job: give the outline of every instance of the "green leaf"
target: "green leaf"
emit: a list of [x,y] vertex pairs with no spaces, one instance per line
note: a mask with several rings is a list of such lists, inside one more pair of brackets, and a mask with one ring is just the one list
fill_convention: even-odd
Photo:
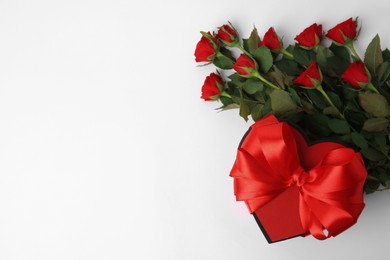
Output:
[[378,80],[380,81],[380,85],[381,85],[389,78],[390,74],[390,62],[386,61],[385,60],[378,68],[377,74],[378,76]]
[[283,88],[285,88],[285,84],[284,83],[285,77],[281,71],[277,68],[275,68],[274,71],[270,72],[269,71],[269,76],[272,81],[277,83],[277,84]]
[[299,45],[289,45],[286,49],[288,52],[293,53],[295,47],[297,46],[299,49]]
[[353,143],[352,140],[351,135],[349,134],[343,134],[345,135],[341,135],[337,137],[337,141],[338,140],[344,143]]
[[322,110],[323,109],[328,106],[327,102],[326,101],[320,92],[319,92],[314,89],[311,89],[307,90],[308,95],[310,99],[314,104],[317,107]]
[[272,112],[271,99],[269,99],[265,101],[264,106],[262,109],[262,116],[264,117],[266,115],[271,113]]
[[332,130],[329,128],[328,123],[330,119],[326,116],[322,114],[316,114],[314,115],[306,115],[303,120],[303,125],[305,130],[306,129],[313,134],[321,136],[321,137],[325,137],[331,134]]
[[362,131],[361,134],[368,140],[372,140],[374,135],[374,133],[368,132],[366,131]]
[[344,84],[339,87],[342,88],[344,94],[344,98],[347,100],[351,100],[355,101],[358,96],[359,91],[355,91],[353,86],[349,84]]
[[350,54],[347,48],[343,46],[339,46],[333,43],[332,43],[330,47],[329,48],[333,53],[336,56],[345,61],[350,62]]
[[240,106],[239,115],[245,119],[245,121],[248,121],[248,114],[249,116],[251,112],[249,106],[245,101],[242,91],[240,91]]
[[371,161],[375,161],[373,162],[379,161],[385,159],[385,156],[380,152],[370,147],[369,148],[361,150],[361,152],[365,158],[366,158]]
[[249,52],[253,54],[256,50],[258,47],[259,49],[260,38],[257,31],[256,27],[255,26],[251,33],[249,39],[247,40],[247,44]]
[[335,94],[337,93],[331,92],[326,92],[329,97],[333,103],[336,107],[340,108],[342,107],[342,103],[340,99],[339,95]]
[[367,94],[359,95],[360,106],[361,105],[365,111],[371,114],[376,117],[385,117],[390,115],[390,108],[388,103],[385,97],[379,94],[373,93],[369,93]]
[[219,50],[222,54],[233,61],[234,64],[235,59],[231,51],[228,49],[224,47],[220,47]]
[[368,132],[380,132],[386,129],[389,124],[389,120],[385,118],[371,118],[369,119],[368,119],[364,122],[363,129],[364,130]]
[[374,177],[381,182],[381,184],[385,186],[386,184],[390,179],[390,173],[389,175],[388,170],[381,167],[377,167],[373,169],[372,168],[371,172]]
[[373,180],[369,180],[367,179],[364,186],[364,192],[365,190],[366,194],[370,194],[374,192],[378,189],[380,185],[379,181]]
[[299,69],[299,64],[293,60],[289,59],[283,59],[275,62],[275,66],[283,72],[291,76],[296,76],[301,74],[303,70],[300,67]]
[[383,60],[386,61],[390,62],[390,52],[387,48],[382,52]]
[[304,114],[303,112],[299,112],[297,113],[289,114],[285,116],[286,120],[290,121],[288,122],[294,122],[292,123],[299,124],[297,123],[301,122],[302,118],[303,118]]
[[246,78],[241,77],[238,73],[234,73],[230,75],[229,74],[228,78],[233,81],[244,82],[246,81]]
[[318,63],[325,62],[327,58],[333,56],[333,54],[331,50],[330,49],[323,46],[318,46],[317,52],[316,56],[317,60]]
[[247,51],[249,51],[248,46],[248,39],[242,39],[243,45],[242,43],[243,48]]
[[220,96],[220,100],[224,106],[227,106],[233,103],[234,103],[232,99],[228,97],[224,96]]
[[302,104],[301,100],[299,96],[295,90],[296,89],[294,89],[290,87],[289,89],[288,87],[288,91],[290,92],[292,100],[298,105],[302,106]]
[[299,48],[299,46],[297,44],[293,52],[294,60],[301,65],[305,67],[308,67],[314,60],[315,62],[316,57],[315,53],[311,50],[306,50],[302,48]]
[[309,114],[314,114],[312,113],[316,112],[316,110],[313,104],[309,102],[304,99],[301,99],[302,106],[303,110]]
[[[360,106],[358,101],[356,100],[348,100],[346,106],[346,110],[352,111],[354,112],[358,112],[362,114],[366,113],[362,110],[361,106]],[[359,95],[355,96],[358,97],[358,96]]]
[[253,120],[256,121],[262,118],[262,110],[264,106],[263,104],[259,104],[255,105],[252,109],[251,114]]
[[228,57],[224,55],[220,54],[221,55],[217,55],[213,61],[213,64],[217,67],[221,69],[227,70],[228,69],[232,69],[234,64],[234,60],[233,60]]
[[272,110],[274,114],[278,114],[281,115],[288,112],[293,111],[297,109],[297,106],[292,99],[288,92],[287,92],[280,90],[275,90],[270,94],[271,104]]
[[265,102],[266,97],[266,93],[263,91],[258,91],[252,95],[251,94],[251,98],[253,98],[256,102],[257,100],[259,104],[260,103],[264,104]]
[[344,120],[338,119],[330,119],[328,123],[329,128],[335,133],[338,134],[345,134],[350,132],[350,128],[348,123]]
[[238,104],[234,103],[230,104],[225,106],[223,106],[217,109],[220,110],[224,111],[229,110],[236,109],[240,107]]
[[[236,92],[236,95],[239,96],[238,90],[241,89],[243,84],[246,80],[246,78],[242,77],[237,73],[235,73],[227,77],[231,80],[229,81],[228,82],[228,86],[231,91],[232,92]],[[231,93],[229,92],[229,94],[233,94]]]
[[243,77],[239,74],[238,73],[234,73],[228,76],[228,77],[233,83],[234,81],[234,84],[238,86],[245,82],[247,79]]
[[323,110],[323,114],[328,115],[333,115],[338,116],[340,112],[339,111],[336,107],[331,106],[329,107],[325,107]]
[[273,64],[273,58],[270,50],[265,46],[260,46],[262,47],[257,48],[253,55],[259,66],[261,71],[264,73],[268,72],[272,66]]
[[376,74],[376,71],[380,64],[384,63],[383,62],[382,52],[380,46],[380,39],[378,33],[373,39],[368,46],[364,56],[364,62],[368,69],[372,74]]
[[374,140],[376,144],[380,147],[382,147],[386,146],[386,137],[385,135],[381,133],[378,133],[374,135]]
[[254,94],[259,91],[262,91],[264,87],[263,88],[263,84],[259,79],[255,78],[250,78],[243,84],[243,88],[246,93],[250,95]]
[[367,118],[365,113],[361,112],[356,112],[349,110],[345,110],[344,114],[347,120],[350,124],[352,126],[355,128],[360,129],[362,128],[364,123]]
[[331,69],[338,75],[340,75],[344,73],[347,68],[350,64],[350,62],[342,59],[341,58],[336,56],[332,56],[327,59],[327,67]]
[[333,56],[333,53],[327,48],[323,46],[318,46],[316,57],[317,63],[319,66],[321,70],[327,69],[327,58]]
[[352,132],[351,134],[351,138],[354,144],[363,149],[367,149],[368,147],[368,143],[364,137],[360,134],[356,132]]
[[[382,180],[381,178],[381,183],[385,188],[386,189],[390,189],[390,181],[388,178],[386,181],[382,181]],[[381,177],[384,176],[388,177],[388,175],[382,174],[381,173]]]

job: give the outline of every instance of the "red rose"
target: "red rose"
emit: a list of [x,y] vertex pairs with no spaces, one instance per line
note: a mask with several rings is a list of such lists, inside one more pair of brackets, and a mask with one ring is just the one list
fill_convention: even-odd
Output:
[[219,28],[217,35],[218,38],[227,43],[233,43],[236,41],[237,41],[238,34],[233,28],[226,24]]
[[362,61],[358,61],[350,64],[350,65],[342,75],[341,78],[346,82],[358,89],[360,89],[370,82],[364,65]]
[[335,42],[339,44],[343,45],[355,39],[357,35],[357,30],[356,32],[357,27],[357,23],[356,19],[355,21],[351,18],[349,18],[349,19],[337,25],[333,28],[331,29],[327,32],[326,36]]
[[235,71],[236,71],[241,75],[249,75],[252,73],[249,71],[253,70],[256,70],[256,65],[254,61],[250,58],[243,54],[241,54],[237,60],[233,67]]
[[302,32],[294,38],[298,43],[300,45],[307,48],[312,48],[318,45],[321,40],[323,35],[322,30],[322,25],[318,25],[315,23],[308,27]]
[[278,36],[272,26],[265,34],[263,38],[263,40],[260,44],[260,46],[264,45],[270,49],[274,51],[280,51],[281,47],[281,45]]
[[218,98],[221,93],[223,84],[222,80],[220,76],[214,73],[212,73],[208,76],[207,76],[202,87],[202,92],[201,99],[202,97],[205,101],[218,99]]
[[322,80],[322,77],[320,72],[317,66],[316,62],[312,62],[309,66],[305,71],[301,73],[301,75],[297,77],[294,81],[294,84],[298,84],[303,86],[311,88],[315,88],[316,86],[312,80],[313,79],[319,82],[323,81]]
[[210,36],[209,38],[204,36],[199,41],[196,46],[195,53],[194,52],[196,62],[211,62],[213,59],[216,51],[214,47],[216,45],[210,32],[206,33]]

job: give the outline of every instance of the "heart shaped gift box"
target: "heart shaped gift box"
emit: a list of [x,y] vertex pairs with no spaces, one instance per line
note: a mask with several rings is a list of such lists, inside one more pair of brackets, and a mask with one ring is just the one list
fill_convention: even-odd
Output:
[[236,199],[244,201],[255,218],[268,242],[272,243],[298,236],[304,236],[311,234],[316,238],[322,240],[339,234],[356,223],[358,218],[364,207],[363,196],[363,187],[367,174],[362,157],[352,149],[335,142],[326,142],[308,143],[299,131],[286,122],[279,122],[275,116],[269,115],[253,124],[244,137],[239,146],[236,160],[230,174],[234,179],[234,187]]

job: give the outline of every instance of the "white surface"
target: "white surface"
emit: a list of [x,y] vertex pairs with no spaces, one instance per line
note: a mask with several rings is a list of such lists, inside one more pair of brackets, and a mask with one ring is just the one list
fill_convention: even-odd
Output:
[[192,54],[202,30],[211,30],[230,20],[246,38],[254,23],[262,35],[271,25],[290,42],[297,33],[314,22],[323,23],[326,30],[351,16],[359,16],[364,25],[357,47],[360,53],[378,31],[384,45],[390,47],[388,1],[238,1],[99,1],[4,1],[0,5],[0,259],[38,259],[165,259],[212,259],[268,259],[387,259],[390,233],[390,191],[366,196],[366,207],[357,225],[336,238],[321,242],[311,237],[295,239],[271,245],[267,244],[255,222],[242,203],[235,202],[229,173],[239,141],[250,124],[243,121],[235,111],[217,113],[213,110],[219,104],[202,102],[199,96],[204,77],[212,71],[213,67],[197,68]]

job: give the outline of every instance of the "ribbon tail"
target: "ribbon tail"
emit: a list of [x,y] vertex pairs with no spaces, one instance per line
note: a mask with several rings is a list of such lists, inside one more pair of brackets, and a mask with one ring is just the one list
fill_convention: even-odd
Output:
[[325,235],[323,231],[323,227],[321,223],[315,216],[312,211],[307,204],[302,195],[300,195],[299,203],[300,203],[299,207],[301,222],[303,227],[305,231],[305,235],[309,235],[310,234],[316,238],[316,239],[323,240],[327,239],[330,235]]

